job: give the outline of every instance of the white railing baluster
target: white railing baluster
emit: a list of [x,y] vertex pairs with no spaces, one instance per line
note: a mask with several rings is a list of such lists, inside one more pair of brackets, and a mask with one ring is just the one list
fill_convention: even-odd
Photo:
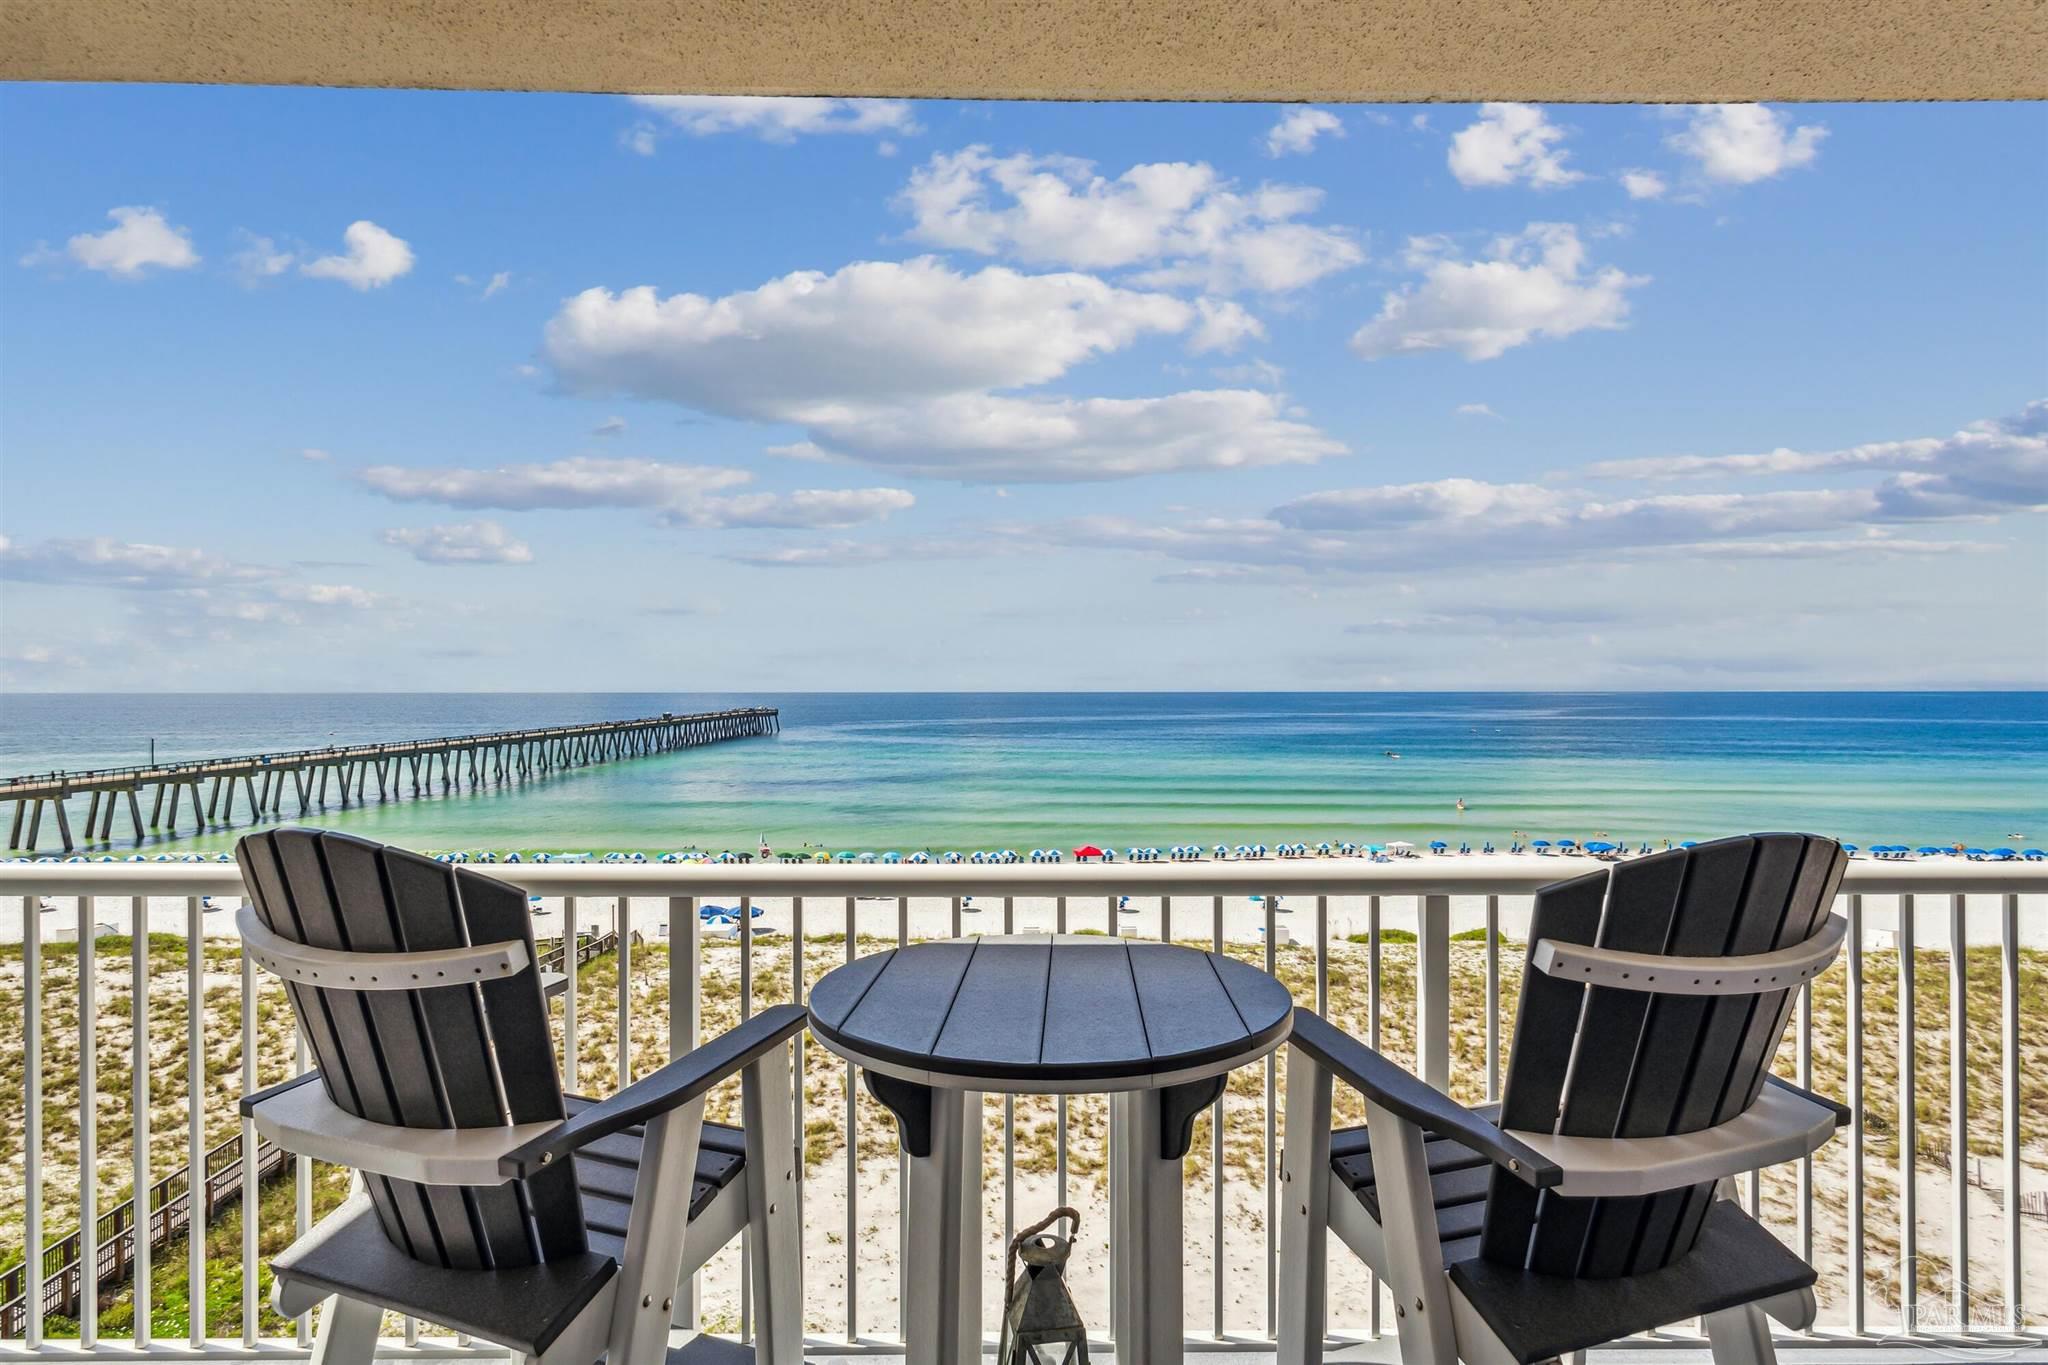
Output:
[[2019,895],[2009,894],[2001,897],[2000,957],[2001,975],[2001,1022],[2002,1146],[2004,1169],[2004,1227],[2006,1254],[2004,1269],[2007,1329],[2016,1334],[2025,1329],[2022,1229],[2019,1207],[2021,1198],[2020,1051]]
[[25,1080],[24,1137],[25,1292],[26,1300],[25,1344],[30,1350],[40,1349],[43,1337],[43,1283],[44,1273],[42,1159],[43,1116],[41,898],[31,895],[23,898],[24,950],[24,1076]]
[[1319,894],[1315,899],[1315,1012],[1319,1015],[1327,1015],[1329,1007],[1329,941],[1328,896]]
[[1489,894],[1485,899],[1484,985],[1485,1031],[1485,1098],[1488,1103],[1498,1102],[1500,1095],[1500,957],[1499,896]]
[[[1802,1259],[1811,1264],[1814,1256],[1814,1159],[1810,1153],[1800,1159],[1797,1173],[1796,1208],[1796,1226]],[[1812,1090],[1812,992],[1810,982],[1802,985],[1795,999],[1795,1081],[1800,1087]]]
[[631,945],[630,898],[621,894],[614,902],[614,931],[616,947],[617,989],[617,1065],[616,1069],[617,1087],[621,1089],[632,1083],[634,1076],[631,1061]]
[[150,941],[145,897],[130,897],[131,958],[131,1093],[132,1189],[131,1244],[133,1323],[133,1345],[138,1350],[147,1348],[151,1338],[152,1292],[152,1249],[150,1083],[151,1064],[149,1014]]
[[[294,1156],[294,1238],[307,1234],[312,1225],[312,1162],[310,1157],[301,1154]],[[294,1075],[304,1075],[311,1065],[304,1033],[294,1031]],[[295,1340],[300,1349],[310,1349],[313,1337],[313,1316],[307,1313],[295,1321]],[[409,1317],[405,1320],[411,1332],[407,1345],[417,1345],[417,1320]]]
[[[1005,1092],[1002,1101],[1003,1108],[1004,1152],[1003,1166],[1004,1180],[1004,1221],[1003,1246],[1006,1250],[1015,1235],[1016,1227],[1015,1102],[1014,1095]],[[1014,897],[1004,896],[1001,901],[1003,932],[1006,936],[1015,932],[1014,915]]]
[[[753,899],[750,895],[739,898],[740,990],[740,1020],[744,1022],[751,1017],[753,1006],[753,937],[752,921]],[[742,1342],[752,1342],[751,1304],[752,1276],[743,1271],[740,1276],[739,1335]],[[742,1267],[751,1265],[749,1246],[750,1230],[743,1226],[739,1238],[739,1260]]]
[[203,1346],[210,1328],[205,1313],[207,1294],[205,1230],[209,1217],[204,1118],[207,1076],[204,1027],[204,923],[201,897],[187,897],[187,994],[188,1109],[187,1164],[188,1339],[194,1350]]
[[1955,1330],[1968,1332],[1970,1308],[1968,1138],[1967,1128],[1968,1026],[1966,896],[1950,895],[1949,1064],[1950,1151],[1952,1212],[1951,1283]]
[[79,1178],[78,1185],[79,1345],[88,1351],[98,1344],[97,1133],[96,1129],[98,1008],[95,903],[92,897],[82,896],[75,901],[79,1006]]
[[[796,1210],[795,1220],[801,1245],[806,1174],[807,1136],[805,1126],[805,1032],[799,1031],[793,1038],[792,1107],[793,1135],[796,1148],[793,1159],[797,1177],[793,1193]],[[792,897],[791,964],[792,1002],[801,1006],[807,1003],[804,898]],[[808,1256],[799,1254],[796,1267],[796,1291],[799,1304],[803,1303],[803,1284]]]
[[[241,1278],[242,1346],[253,1347],[258,1339],[258,1256],[260,1217],[258,1173],[258,1137],[252,1117],[241,1119]],[[258,1089],[255,1032],[256,1009],[254,961],[245,953],[239,955],[241,998],[241,1081],[243,1094],[252,1094]]]
[[[1226,1225],[1225,1110],[1229,1097],[1227,1083],[1212,1109],[1212,1299],[1213,1335],[1220,1340],[1226,1336],[1225,1311],[1225,1229]],[[1225,946],[1224,923],[1224,897],[1212,896],[1212,950],[1221,956]]]
[[578,1024],[580,921],[578,897],[571,896],[564,899],[563,968],[565,974],[563,1028],[563,1082],[566,1090],[573,1093],[577,1090],[579,1073]]
[[[685,1055],[699,1045],[701,1030],[701,923],[696,895],[681,895],[668,898],[670,1012],[668,1030],[668,1056],[671,1061]],[[675,1308],[671,1315],[672,1325],[693,1330],[699,1323],[700,1273],[693,1273],[679,1285]]]
[[[1381,1051],[1382,963],[1381,898],[1375,894],[1367,898],[1368,939],[1368,1045],[1375,1052]],[[1381,1289],[1375,1273],[1368,1269],[1366,1275],[1370,1335],[1376,1340],[1381,1334]]]
[[[1277,1179],[1278,1159],[1276,1148],[1277,1128],[1277,1061],[1272,1053],[1264,1058],[1264,1185],[1266,1214],[1264,1230],[1265,1258],[1265,1314],[1263,1325],[1269,1337],[1277,1324],[1277,1227],[1279,1219]],[[1277,895],[1267,891],[1264,896],[1264,968],[1269,975],[1277,975]]]
[[[856,1067],[850,1060],[845,1067],[845,1140],[846,1192],[845,1196],[846,1308],[846,1339],[850,1346],[858,1339],[859,1212],[857,1100]],[[845,930],[844,961],[851,964],[857,956],[856,898],[848,895],[843,904]]]
[[1899,1272],[1901,1327],[1908,1332],[1916,1330],[1915,1305],[1917,1294],[1917,1240],[1916,1159],[1914,975],[1914,895],[1899,896],[1897,943],[1898,1078],[1897,1115],[1899,1202]]
[[1417,1071],[1425,1082],[1440,1090],[1448,1090],[1450,1049],[1449,948],[1450,927],[1449,896],[1425,895],[1418,900],[1416,983]]
[[1846,897],[1849,926],[1846,949],[1847,971],[1845,1014],[1847,1103],[1851,1110],[1848,1140],[1847,1248],[1850,1261],[1849,1309],[1851,1335],[1864,1335],[1866,1318],[1864,1225],[1865,1176],[1864,1161],[1866,1122],[1864,1107],[1863,1006],[1864,995],[1863,898],[1859,894]]

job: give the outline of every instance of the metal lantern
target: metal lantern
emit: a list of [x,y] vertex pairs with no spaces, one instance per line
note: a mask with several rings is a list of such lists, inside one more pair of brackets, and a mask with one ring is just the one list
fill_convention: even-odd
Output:
[[[1009,1246],[1006,1267],[1007,1295],[997,1365],[1088,1365],[1087,1330],[1078,1315],[1062,1275],[1080,1225],[1077,1210],[1061,1207],[1039,1222],[1019,1232]],[[1071,1224],[1066,1238],[1046,1231],[1062,1219]]]

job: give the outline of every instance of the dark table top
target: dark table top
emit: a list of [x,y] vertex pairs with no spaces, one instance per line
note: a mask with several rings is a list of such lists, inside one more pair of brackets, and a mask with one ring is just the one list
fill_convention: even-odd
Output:
[[809,1002],[812,1030],[828,1047],[874,1069],[939,1086],[1049,1092],[1146,1088],[1215,1074],[1264,1055],[1285,1040],[1293,1003],[1287,988],[1259,969],[1217,954],[1166,944],[1081,936],[1018,935],[924,943],[862,957],[830,972],[812,987]]

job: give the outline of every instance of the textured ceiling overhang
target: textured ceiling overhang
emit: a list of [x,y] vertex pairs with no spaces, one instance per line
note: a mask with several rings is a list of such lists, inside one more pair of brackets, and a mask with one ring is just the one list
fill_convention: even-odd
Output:
[[0,78],[436,88],[1072,99],[1693,101],[2037,99],[2048,94],[2048,10],[2039,0],[1278,0],[735,0],[717,4],[664,0],[5,0],[0,5]]

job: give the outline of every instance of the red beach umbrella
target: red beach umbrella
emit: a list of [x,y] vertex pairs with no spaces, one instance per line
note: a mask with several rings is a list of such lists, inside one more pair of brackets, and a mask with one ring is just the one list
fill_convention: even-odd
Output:
[[1083,858],[1099,858],[1104,856],[1103,849],[1091,844],[1086,844],[1073,849],[1073,856],[1078,859]]

